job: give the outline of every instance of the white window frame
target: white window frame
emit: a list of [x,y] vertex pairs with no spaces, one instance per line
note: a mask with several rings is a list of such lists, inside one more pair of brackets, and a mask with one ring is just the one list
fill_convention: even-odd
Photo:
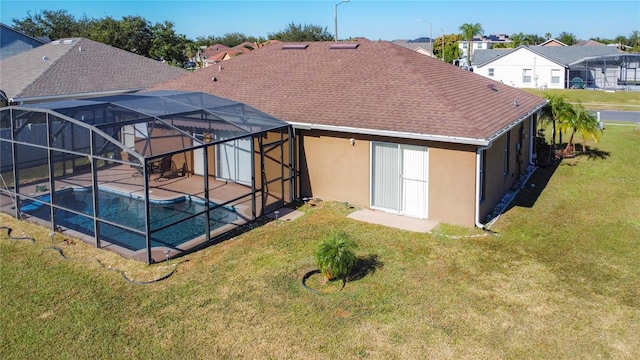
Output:
[[550,83],[553,84],[560,84],[560,69],[551,69],[551,78]]
[[[424,146],[376,141],[370,141],[370,208],[382,211],[419,218],[428,218],[428,198],[429,194],[428,185],[429,173],[428,169],[429,159],[429,148]],[[416,150],[424,155],[425,167],[417,178],[415,172],[418,168],[410,164],[411,160],[405,151],[411,151],[414,155]],[[414,186],[418,183],[422,183],[422,192],[418,191],[419,196],[414,196]],[[419,204],[409,201],[416,198],[421,199]],[[379,153],[375,150],[378,145],[383,150]],[[376,154],[382,156],[377,158]]]
[[489,77],[493,77],[494,75],[494,68],[488,68],[488,75]]
[[528,68],[526,68],[522,70],[522,82],[525,84],[530,84],[532,80],[532,69]]

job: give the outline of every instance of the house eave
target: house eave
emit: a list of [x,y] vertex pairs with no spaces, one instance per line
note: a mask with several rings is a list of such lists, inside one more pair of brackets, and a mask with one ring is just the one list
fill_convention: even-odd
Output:
[[16,97],[8,99],[9,104],[21,104],[37,102],[43,102],[65,100],[93,97],[107,96],[123,94],[132,93],[138,92],[144,90],[144,88],[135,88],[137,89],[116,90],[112,91],[108,91],[85,93],[66,94],[56,95],[41,96],[31,97]]
[[490,137],[489,137],[487,145],[500,137],[505,133],[509,131],[518,125],[523,121],[535,113],[540,111],[548,102],[548,100],[541,103],[528,112],[524,115],[508,125]]
[[547,104],[548,100],[545,100],[519,118],[486,139],[428,134],[411,133],[407,132],[384,130],[380,130],[361,128],[297,122],[288,122],[293,126],[294,130],[317,130],[369,135],[392,137],[398,138],[420,140],[449,143],[478,146],[488,146],[495,140],[541,109]]
[[359,134],[381,136],[419,140],[470,145],[479,146],[487,146],[491,141],[487,139],[460,137],[429,134],[422,134],[396,131],[371,129],[329,125],[294,122],[288,122],[293,126],[295,130],[316,130],[340,132],[354,134]]

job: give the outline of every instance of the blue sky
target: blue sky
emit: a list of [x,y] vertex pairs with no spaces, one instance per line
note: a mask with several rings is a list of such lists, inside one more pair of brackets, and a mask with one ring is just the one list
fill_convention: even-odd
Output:
[[[458,33],[459,26],[464,23],[480,23],[486,34],[501,33],[508,34],[519,33],[544,35],[550,33],[555,36],[564,31],[584,40],[594,37],[614,38],[619,35],[629,36],[632,31],[640,29],[640,1],[608,1],[536,1],[522,0],[500,1],[455,1],[351,0],[338,6],[339,38],[364,36],[372,40],[411,39],[432,34],[434,38],[445,33]],[[109,16],[119,19],[128,15],[140,15],[152,23],[167,21],[173,22],[176,32],[194,40],[199,36],[219,36],[233,32],[259,37],[285,29],[289,23],[319,25],[327,28],[330,33],[334,33],[334,5],[341,0],[256,1],[168,0],[98,0],[52,1],[0,0],[0,21],[11,26],[13,18],[26,18],[28,10],[32,14],[47,10],[67,10],[77,18],[85,15],[91,18],[102,18]]]

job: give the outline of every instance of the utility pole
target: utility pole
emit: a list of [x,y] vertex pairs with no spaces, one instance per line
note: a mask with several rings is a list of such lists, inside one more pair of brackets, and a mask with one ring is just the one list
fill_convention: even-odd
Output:
[[348,0],[344,0],[334,5],[334,21],[335,39],[336,43],[338,40],[338,27],[337,12],[337,6],[343,3],[347,3],[350,1]]
[[442,37],[442,61],[445,61],[445,36],[444,32],[441,27]]

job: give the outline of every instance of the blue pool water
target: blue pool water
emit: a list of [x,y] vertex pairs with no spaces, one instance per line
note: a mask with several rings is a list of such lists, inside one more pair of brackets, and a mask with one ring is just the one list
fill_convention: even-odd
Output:
[[[154,230],[187,218],[192,215],[206,210],[204,200],[185,196],[169,201],[150,201],[150,226],[152,233],[151,247],[165,246],[174,247],[202,235],[206,232],[206,218],[204,213],[159,231],[153,232]],[[64,189],[53,193],[53,204],[88,215],[81,215],[62,209],[56,211],[57,224],[93,237],[95,233],[95,227],[92,218],[93,212],[92,189]],[[144,211],[144,200],[138,197],[101,189],[98,193],[98,204],[99,214],[98,218],[139,230],[144,231],[145,222]],[[138,250],[146,248],[145,236],[100,221],[100,238],[109,242],[134,250]],[[51,195],[47,194],[37,198],[41,201],[34,201],[24,204],[21,208],[21,212],[46,220],[50,222],[50,210],[46,203],[51,203]],[[210,211],[210,226],[212,230],[236,220],[237,216],[234,209],[226,207],[218,207]]]

